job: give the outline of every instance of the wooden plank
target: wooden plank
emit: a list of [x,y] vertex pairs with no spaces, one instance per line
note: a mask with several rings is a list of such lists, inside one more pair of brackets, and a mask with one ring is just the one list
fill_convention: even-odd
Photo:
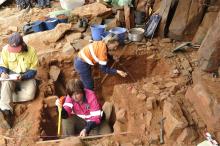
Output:
[[[113,133],[100,135],[91,136],[81,137],[79,138],[82,140],[94,139],[99,138],[108,137],[118,135],[124,135],[132,133],[130,132],[124,132],[120,133],[115,133],[117,134]],[[57,139],[59,140],[54,140],[40,141],[36,142],[36,144],[42,144],[51,143],[55,143],[60,142],[66,140],[64,139]]]

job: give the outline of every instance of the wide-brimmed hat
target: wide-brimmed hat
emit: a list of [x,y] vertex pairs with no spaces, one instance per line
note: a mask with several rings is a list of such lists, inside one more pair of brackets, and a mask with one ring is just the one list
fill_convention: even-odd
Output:
[[22,48],[23,40],[22,36],[17,32],[13,33],[8,39],[8,48],[10,52],[20,52]]
[[109,34],[105,36],[102,40],[106,43],[107,43],[111,41],[118,41],[118,35],[111,33],[109,33]]

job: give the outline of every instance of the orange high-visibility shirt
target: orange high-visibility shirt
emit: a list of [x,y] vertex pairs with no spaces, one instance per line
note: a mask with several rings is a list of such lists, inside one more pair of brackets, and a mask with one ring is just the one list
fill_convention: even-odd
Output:
[[95,42],[94,42],[86,46],[82,49],[80,51],[78,54],[78,56],[82,59],[87,63],[91,65],[93,65],[97,63],[99,63],[101,65],[106,65],[107,63],[107,48],[106,44],[102,41],[97,41]]

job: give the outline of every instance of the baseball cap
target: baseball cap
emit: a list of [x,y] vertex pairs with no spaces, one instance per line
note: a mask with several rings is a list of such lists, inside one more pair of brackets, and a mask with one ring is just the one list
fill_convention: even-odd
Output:
[[9,44],[8,48],[10,52],[20,52],[22,48],[23,40],[22,36],[17,32],[13,33],[8,39],[8,44]]

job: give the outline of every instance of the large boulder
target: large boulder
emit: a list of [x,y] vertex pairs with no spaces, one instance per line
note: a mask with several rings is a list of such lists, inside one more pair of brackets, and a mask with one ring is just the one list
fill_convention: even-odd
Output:
[[199,1],[191,0],[187,0],[183,1],[179,1],[177,7],[172,21],[169,28],[169,34],[168,34],[170,38],[179,40],[183,39],[184,35],[193,35],[196,31],[203,17],[204,12],[205,8],[203,5],[201,5]]
[[220,98],[219,94],[220,86],[219,81],[217,82],[213,82],[208,75],[207,75],[203,73],[203,74],[199,71],[194,71],[193,74],[193,83],[194,83],[193,87],[188,88],[188,89],[185,96],[191,103],[195,109],[197,113],[201,118],[207,126],[208,130],[210,131],[219,132],[220,130],[220,124],[219,126],[220,118]]
[[79,7],[75,9],[71,12],[74,15],[76,15],[80,17],[86,17],[91,18],[98,17],[98,16],[103,18],[107,18],[105,17],[108,16],[112,14],[112,12],[111,8],[108,8],[103,4],[96,2],[97,3],[88,4],[81,7]]
[[71,24],[60,23],[52,30],[40,32],[35,33],[27,35],[23,37],[25,42],[29,45],[33,47],[39,52],[40,50],[42,51],[46,51],[47,49],[51,49],[50,46],[50,44],[55,43],[61,38],[64,36],[65,32],[71,29]]
[[218,12],[207,12],[204,17],[202,22],[197,31],[193,39],[193,43],[197,44],[201,44],[205,37],[209,29],[210,29],[214,22],[217,16]]
[[200,68],[204,71],[210,72],[217,71],[219,66],[220,56],[220,26],[219,28],[220,22],[220,12],[219,12],[217,17],[214,23],[210,29],[209,30],[205,38],[200,47],[198,52],[200,61]]
[[185,127],[186,128],[188,125],[188,123],[184,116],[179,104],[178,103],[173,101],[174,102],[167,102],[167,100],[164,104],[163,109],[163,117],[166,117],[164,124],[164,129],[166,133],[167,138],[175,140],[181,133]]

